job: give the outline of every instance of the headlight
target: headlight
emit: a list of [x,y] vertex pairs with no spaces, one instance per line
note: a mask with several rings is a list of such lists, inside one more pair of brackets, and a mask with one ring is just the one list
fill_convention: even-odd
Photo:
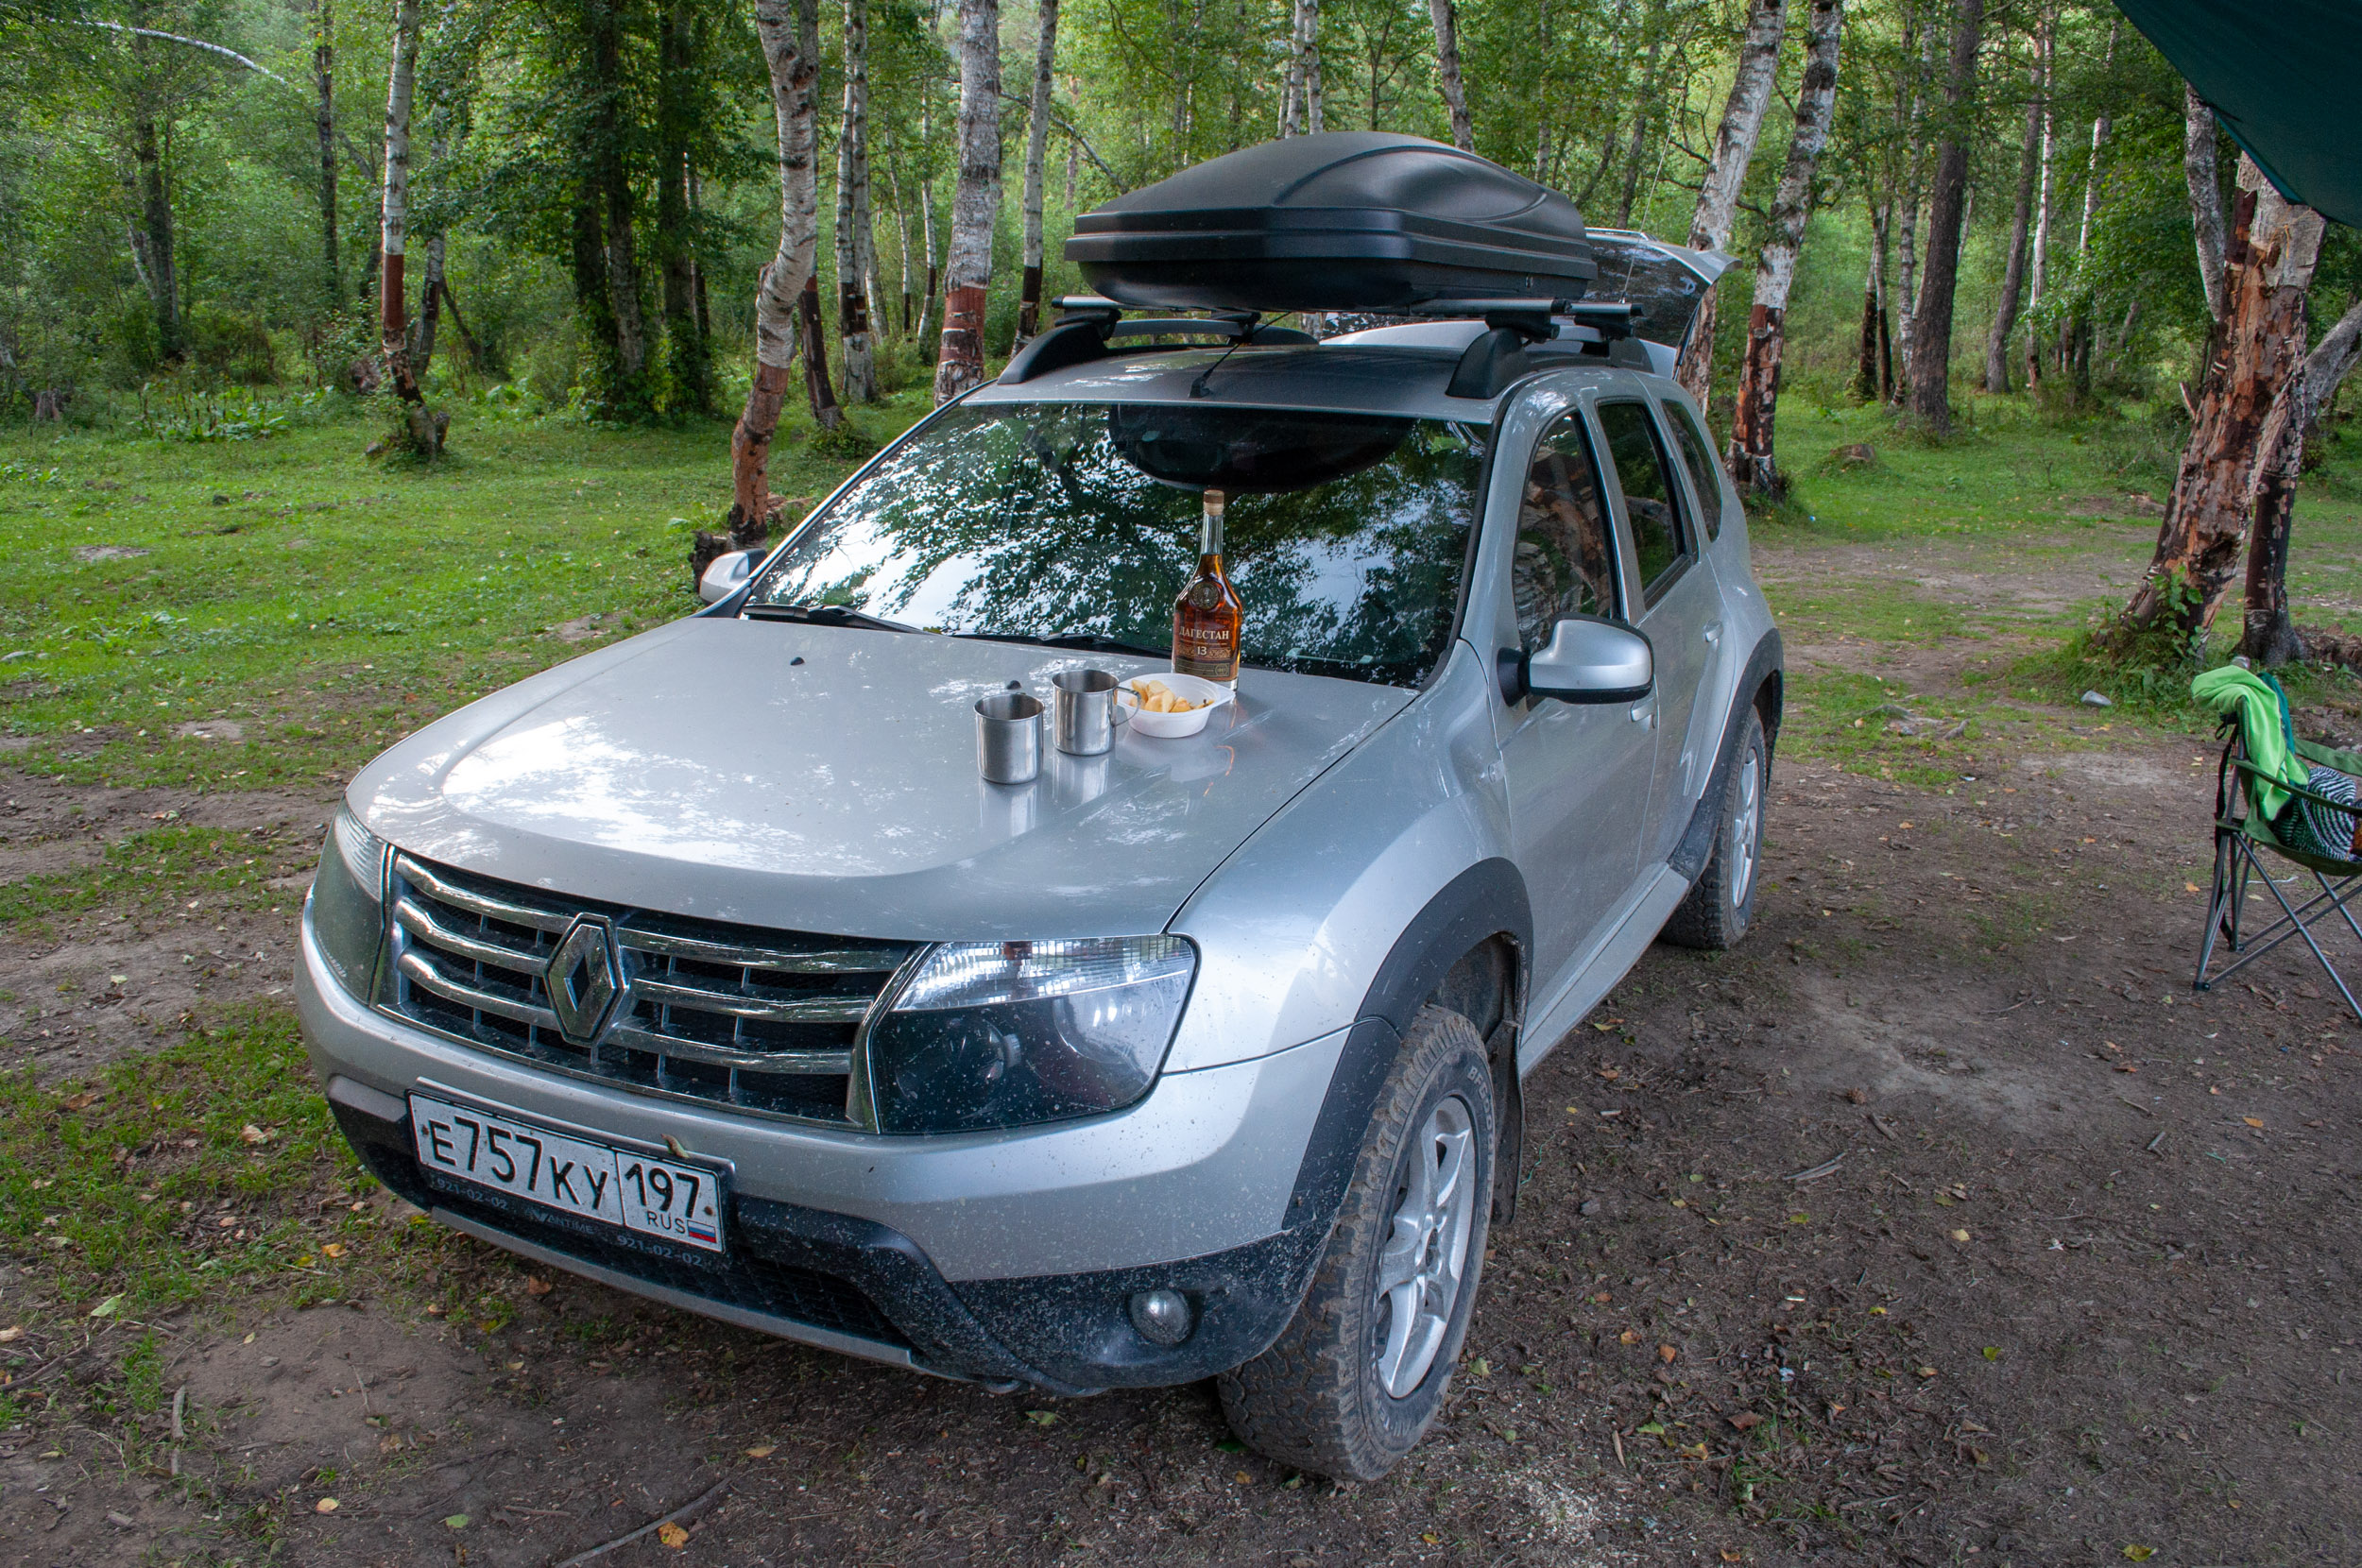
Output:
[[887,1133],[935,1133],[1007,1127],[1115,1111],[1140,1099],[1154,1082],[1178,1022],[1195,970],[1195,948],[1184,938],[1161,935],[1138,938],[946,944],[932,949],[868,1034],[867,1084],[876,1127]]
[[387,845],[370,834],[348,810],[340,806],[332,823],[311,895],[313,929],[325,963],[345,989],[360,999],[368,1001],[385,932],[383,899]]

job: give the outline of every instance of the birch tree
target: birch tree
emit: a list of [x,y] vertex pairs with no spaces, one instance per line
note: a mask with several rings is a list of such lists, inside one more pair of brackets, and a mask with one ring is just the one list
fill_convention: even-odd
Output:
[[404,402],[415,404],[421,400],[405,345],[404,263],[409,187],[410,129],[420,28],[419,0],[398,0],[385,124],[380,251],[380,339],[385,381]]
[[333,0],[315,0],[313,18],[314,51],[315,119],[319,175],[319,196],[324,298],[331,313],[342,307],[343,294],[338,236],[337,186],[338,176],[334,112],[334,27]]
[[1457,20],[1454,0],[1429,0],[1436,44],[1436,74],[1438,89],[1447,109],[1453,145],[1463,151],[1474,152],[1473,126],[1467,107],[1458,40]]
[[2018,318],[2026,273],[2033,196],[2039,170],[2042,107],[2039,54],[2029,71],[2030,89],[2026,115],[2018,179],[2001,295],[1988,337],[1984,383],[1988,393],[2004,394],[2010,391],[2009,343]]
[[1323,130],[1323,98],[1320,33],[1320,0],[1293,0],[1287,74],[1284,84],[1279,135],[1318,134]]
[[784,401],[792,383],[797,305],[813,268],[817,245],[817,182],[814,158],[816,60],[804,47],[794,0],[753,0],[754,18],[768,74],[777,137],[780,225],[775,254],[761,271],[755,298],[754,374],[731,439],[733,492],[726,542],[728,549],[756,549],[767,540],[770,512],[766,465]]
[[2225,243],[2217,159],[2217,128],[2214,111],[2198,94],[2196,89],[2185,85],[2184,174],[2193,223],[2195,247],[2203,293],[2212,320],[2219,325],[2225,311],[2224,275]]
[[2247,564],[2241,653],[2265,667],[2276,667],[2305,656],[2306,649],[2289,616],[2285,574],[2295,500],[2307,430],[2362,354],[2362,300],[2353,305],[2282,386],[2265,421],[2247,497],[2255,516]]
[[1967,196],[1969,117],[1975,96],[1984,0],[1958,0],[1944,103],[1944,122],[1938,145],[1928,217],[1924,275],[1910,327],[1909,407],[1933,429],[1942,433],[1950,430],[1949,373],[1960,247]]
[[959,0],[960,36],[958,52],[960,89],[957,127],[959,171],[953,200],[951,233],[945,280],[945,314],[934,386],[938,406],[968,391],[984,380],[983,333],[992,263],[992,244],[1001,188],[1000,121],[999,0]]
[[1036,43],[1024,170],[1022,269],[1017,343],[1020,345],[1037,333],[1043,288],[1044,245],[1043,225],[1045,162],[1053,93],[1059,0],[1038,0]]
[[2225,251],[2225,305],[2217,360],[2205,377],[2150,567],[2114,631],[2118,645],[2136,634],[2162,628],[2185,646],[2210,624],[2236,571],[2247,532],[2251,477],[2265,423],[2281,391],[2305,354],[2308,295],[2325,230],[2319,213],[2283,198],[2244,154],[2238,167],[2239,197]]
[[1797,91],[1793,135],[1770,219],[1770,237],[1759,252],[1747,343],[1727,464],[1742,493],[1776,498],[1786,489],[1773,454],[1776,399],[1785,340],[1785,320],[1798,256],[1812,210],[1815,178],[1834,115],[1843,14],[1842,0],[1810,0],[1806,64]]
[[868,276],[873,267],[868,155],[867,0],[845,0],[843,26],[843,116],[838,150],[836,215],[834,244],[838,286],[839,331],[843,346],[845,399],[851,402],[875,401],[879,395],[872,343]]
[[[1747,25],[1731,89],[1718,131],[1715,147],[1695,208],[1686,242],[1692,249],[1720,251],[1728,246],[1738,196],[1774,84],[1778,55],[1787,22],[1787,0],[1750,0]],[[1676,377],[1702,405],[1707,401],[1716,322],[1716,290],[1706,290],[1676,364]]]

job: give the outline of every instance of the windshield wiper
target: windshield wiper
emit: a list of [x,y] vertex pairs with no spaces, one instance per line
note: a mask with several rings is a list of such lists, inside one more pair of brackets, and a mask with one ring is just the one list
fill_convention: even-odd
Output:
[[743,618],[899,632],[916,632],[918,628],[871,616],[843,605],[808,605],[756,604],[744,606],[740,612]]
[[1030,645],[1105,653],[1122,654],[1160,658],[1169,656],[1170,648],[1155,648],[1091,634],[1065,634],[1050,636],[1032,636],[1011,633],[960,632],[948,634],[965,639],[993,640]]

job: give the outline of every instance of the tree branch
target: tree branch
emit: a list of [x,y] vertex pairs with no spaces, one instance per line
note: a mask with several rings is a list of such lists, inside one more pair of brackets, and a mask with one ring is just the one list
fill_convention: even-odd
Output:
[[180,43],[214,53],[265,77],[292,91],[300,91],[283,77],[243,54],[220,44],[198,39],[150,28],[100,20],[74,19],[70,25],[117,31],[128,36],[144,36]]

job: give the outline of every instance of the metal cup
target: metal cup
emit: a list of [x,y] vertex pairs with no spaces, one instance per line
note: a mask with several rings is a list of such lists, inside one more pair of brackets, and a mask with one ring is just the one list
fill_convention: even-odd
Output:
[[1119,683],[1114,673],[1098,668],[1065,671],[1053,675],[1053,729],[1056,749],[1074,756],[1097,756],[1110,751],[1116,725],[1123,720],[1115,695]]
[[1038,775],[1041,757],[1040,719],[1045,707],[1038,699],[1021,692],[1004,692],[980,699],[975,705],[978,731],[978,760],[981,776],[990,783],[1019,784],[1031,782]]

